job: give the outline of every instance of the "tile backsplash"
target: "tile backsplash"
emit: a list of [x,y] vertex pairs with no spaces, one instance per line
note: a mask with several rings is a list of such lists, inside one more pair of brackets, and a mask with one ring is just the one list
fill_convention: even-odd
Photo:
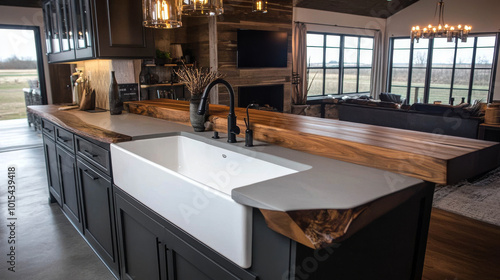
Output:
[[109,109],[108,95],[110,83],[111,71],[115,71],[115,76],[118,83],[138,83],[138,79],[141,61],[139,60],[112,60],[98,59],[96,60],[82,61],[77,64],[77,67],[84,67],[84,75],[89,78],[91,87],[95,89],[96,93],[96,107],[110,110]]

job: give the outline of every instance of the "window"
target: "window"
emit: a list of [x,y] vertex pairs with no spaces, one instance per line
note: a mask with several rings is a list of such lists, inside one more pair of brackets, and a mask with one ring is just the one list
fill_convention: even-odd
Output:
[[455,105],[463,101],[470,103],[477,100],[489,101],[491,97],[492,74],[496,65],[495,48],[497,39],[495,35],[487,35],[483,36],[470,36],[466,42],[447,42],[447,38],[422,39],[412,44],[409,38],[393,38],[391,42],[390,75],[388,88],[391,93],[400,94],[408,98],[408,104],[419,102],[432,103],[439,101],[446,104],[451,104],[453,99]]
[[340,35],[316,33],[307,33],[307,66],[308,96],[334,95],[354,93],[370,93],[373,50],[373,38],[348,35]]

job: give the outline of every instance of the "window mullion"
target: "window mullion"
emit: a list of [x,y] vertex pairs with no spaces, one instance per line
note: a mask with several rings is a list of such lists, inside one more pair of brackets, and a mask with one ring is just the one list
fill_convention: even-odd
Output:
[[470,104],[471,100],[473,86],[473,82],[475,70],[475,65],[477,49],[477,45],[478,37],[474,37],[473,56],[472,54],[471,69],[469,85],[468,98],[467,102]]
[[455,39],[455,46],[454,51],[455,51],[454,55],[452,73],[451,82],[450,87],[449,104],[451,104],[451,100],[453,96],[454,83],[455,77],[456,68],[456,64],[458,45],[458,39]]
[[428,44],[428,56],[426,70],[426,74],[424,88],[424,103],[428,103],[430,91],[430,81],[432,73],[432,67],[433,47],[434,39],[429,39]]
[[407,90],[407,97],[408,101],[410,101],[411,93],[411,85],[413,66],[413,58],[414,46],[414,42],[412,39],[410,46],[410,52],[408,69],[408,73]]
[[340,38],[339,61],[339,75],[338,92],[339,94],[343,94],[343,90],[344,70],[344,35],[341,35]]
[[361,46],[360,48],[361,41],[361,37],[358,37],[358,41],[357,58],[357,71],[356,88],[356,93],[359,93],[359,83],[360,65],[360,56]]
[[326,81],[326,42],[327,38],[325,37],[328,35],[324,34],[323,43],[324,43],[323,46],[323,84],[322,93],[323,97],[325,95]]

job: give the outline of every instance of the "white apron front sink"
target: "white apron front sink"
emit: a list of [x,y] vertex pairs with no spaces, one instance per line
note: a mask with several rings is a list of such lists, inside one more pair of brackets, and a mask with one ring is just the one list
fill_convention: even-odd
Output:
[[222,147],[232,144],[223,143],[209,140],[200,141],[184,136],[171,136],[166,137],[111,144],[111,155],[114,184],[153,210],[233,262],[244,268],[251,267],[252,233],[252,212],[250,207],[239,204],[231,198],[231,189],[257,183],[305,170],[311,167],[284,159],[261,154],[250,149],[240,149],[241,153],[232,151]]

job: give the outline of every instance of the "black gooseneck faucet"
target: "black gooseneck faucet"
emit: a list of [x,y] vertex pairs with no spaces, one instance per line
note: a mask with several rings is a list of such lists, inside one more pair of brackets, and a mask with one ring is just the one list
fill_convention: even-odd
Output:
[[216,79],[207,86],[202,94],[201,101],[198,108],[198,115],[204,115],[205,111],[207,99],[210,91],[215,85],[220,84],[225,85],[229,92],[230,102],[230,106],[229,113],[227,118],[228,122],[228,138],[227,142],[232,143],[237,143],[236,135],[240,133],[240,129],[236,123],[236,116],[234,110],[234,91],[232,87],[226,80],[222,79]]

